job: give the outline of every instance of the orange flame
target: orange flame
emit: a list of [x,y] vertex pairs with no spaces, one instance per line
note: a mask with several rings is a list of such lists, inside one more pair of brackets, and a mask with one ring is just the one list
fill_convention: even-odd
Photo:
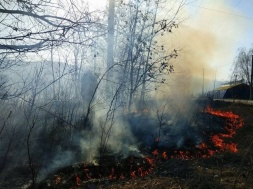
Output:
[[205,112],[210,113],[210,114],[226,118],[228,118],[225,129],[226,129],[227,133],[223,134],[225,133],[217,134],[212,136],[212,141],[215,146],[220,148],[222,150],[226,150],[234,153],[238,152],[237,145],[238,144],[232,143],[229,144],[224,142],[224,139],[227,138],[232,138],[236,133],[235,131],[243,126],[243,119],[238,116],[239,115],[234,114],[231,112],[226,112],[216,111],[214,110],[209,106],[206,110]]
[[135,172],[137,171],[132,171],[130,174],[132,178],[135,178],[136,177]]
[[166,152],[163,152],[162,155],[164,159],[168,159],[167,154]]
[[138,168],[138,172],[141,177],[145,176],[143,174],[142,168],[140,168],[142,167]]
[[119,178],[121,180],[125,179],[124,174],[123,176],[122,172]]
[[154,167],[155,166],[154,159],[146,157],[144,157],[151,166]]
[[61,179],[61,177],[57,175],[56,174],[55,183],[56,185],[60,183]]
[[81,185],[81,180],[76,173],[76,185],[79,186]]
[[157,149],[152,152],[152,153],[154,156],[159,155],[158,150]]

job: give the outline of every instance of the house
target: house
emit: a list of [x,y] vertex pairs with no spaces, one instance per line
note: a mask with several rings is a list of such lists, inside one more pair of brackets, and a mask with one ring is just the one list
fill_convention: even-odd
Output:
[[233,83],[235,84],[225,85],[224,85],[212,91],[209,91],[207,94],[207,96],[215,99],[249,99],[250,93],[250,86],[244,83]]

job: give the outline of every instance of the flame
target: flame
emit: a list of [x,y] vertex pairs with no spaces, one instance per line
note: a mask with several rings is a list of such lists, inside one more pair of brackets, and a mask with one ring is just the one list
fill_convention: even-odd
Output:
[[114,169],[113,167],[109,176],[109,178],[111,181],[114,177]]
[[162,155],[164,159],[168,159],[167,154],[166,152],[163,152]]
[[223,139],[221,139],[219,135],[213,135],[212,137],[212,141],[215,146],[222,148],[224,145]]
[[155,142],[160,142],[160,138],[158,136],[156,139],[155,137]]
[[125,178],[123,174],[121,172],[120,178],[119,176],[119,180],[124,180]]
[[144,176],[143,171],[141,166],[139,169],[138,167],[138,172],[141,177],[143,177]]
[[155,165],[154,159],[148,157],[144,157],[151,166],[154,167]]
[[79,186],[81,185],[81,180],[76,173],[76,185]]
[[227,118],[236,119],[240,118],[239,115],[235,114],[231,112],[224,112],[217,110],[215,110],[209,106],[208,106],[205,111],[206,112],[211,114],[214,115]]
[[[202,158],[208,158],[221,151],[228,151],[234,153],[238,152],[237,144],[232,142],[227,142],[236,134],[236,130],[243,126],[243,119],[237,115],[231,112],[224,112],[217,110],[212,109],[209,105],[204,112],[208,113],[212,115],[224,118],[225,124],[223,133],[212,133],[211,135],[202,131],[203,135],[207,136],[207,140],[200,143],[194,147],[189,151],[178,150],[174,151],[164,151],[162,152],[156,149],[151,152],[151,155],[142,157],[141,159],[133,156],[129,157],[123,164],[123,161],[117,164],[117,167],[110,167],[105,175],[101,172],[96,174],[93,174],[92,168],[88,167],[92,170],[89,170],[85,163],[83,163],[83,175],[82,173],[84,179],[91,179],[91,174],[94,178],[106,176],[111,180],[122,180],[126,178],[131,178],[133,179],[139,176],[142,177],[146,176],[153,172],[155,167],[156,162],[158,162],[162,160],[166,160],[174,158],[187,160],[191,158],[201,157]],[[76,186],[80,187],[82,183],[76,172],[75,176]],[[55,180],[52,181],[57,185],[61,184],[61,177],[56,174]],[[160,142],[160,138],[157,138],[156,142]]]
[[154,156],[159,155],[158,150],[157,149],[152,152],[152,153]]
[[186,160],[194,157],[187,151],[183,152],[185,151],[179,150],[181,151],[174,151],[174,155],[170,156],[173,158],[185,159]]
[[86,169],[86,165],[83,161],[83,166],[85,174],[85,177],[86,175],[87,179],[91,179],[91,176],[89,174],[90,171],[87,167]]
[[61,179],[61,177],[57,175],[56,174],[55,183],[56,185],[60,183]]
[[242,127],[243,127],[243,119],[238,116],[240,115],[237,115],[231,112],[222,112],[218,110],[213,110],[209,105],[205,111],[205,112],[210,113],[210,114],[225,118],[227,118],[225,129],[227,133],[223,133],[217,134],[212,136],[211,139],[214,145],[222,150],[226,150],[231,152],[236,153],[238,152],[237,145],[238,144],[232,143],[228,143],[224,142],[224,139],[227,138],[231,138],[236,134],[236,130]]
[[144,113],[146,113],[150,111],[146,108],[144,109],[143,110]]
[[131,177],[131,178],[135,178],[136,177],[135,172],[137,171],[133,171],[130,173]]

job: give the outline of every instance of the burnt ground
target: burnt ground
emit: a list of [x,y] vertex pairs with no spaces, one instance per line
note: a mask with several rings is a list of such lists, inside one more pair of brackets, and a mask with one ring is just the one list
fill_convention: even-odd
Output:
[[[213,106],[216,110],[231,111],[244,119],[244,126],[238,130],[232,140],[238,144],[238,152],[234,153],[222,151],[208,158],[198,157],[186,159],[178,158],[170,158],[166,160],[157,156],[154,160],[155,165],[153,166],[144,158],[133,157],[122,160],[118,163],[114,163],[114,168],[110,163],[101,167],[88,166],[84,167],[80,164],[75,168],[72,166],[67,169],[65,168],[41,183],[40,188],[63,188],[72,189],[76,188],[101,189],[129,189],[150,188],[167,189],[178,188],[221,189],[229,189],[233,188],[248,189],[253,188],[253,106],[243,105],[239,104],[215,102]],[[105,175],[94,175],[95,169],[104,171]],[[78,180],[75,173],[78,173],[78,178],[87,178],[92,175],[96,179]],[[128,173],[130,174],[126,175],[121,180],[121,172]],[[89,170],[93,170],[93,175],[86,174]],[[132,162],[127,164],[128,166],[121,166],[126,162]],[[135,169],[135,175],[130,175]],[[138,171],[141,166],[142,168],[142,172]],[[143,177],[139,176],[143,173]],[[149,172],[146,174],[143,172]]]
[[[103,166],[85,165],[82,163],[63,168],[55,173],[49,175],[47,179],[41,182],[38,187],[42,189],[46,188],[63,189],[82,189],[86,188],[91,189],[135,189],[140,188],[175,189],[180,188],[187,189],[191,188],[208,189],[229,189],[233,188],[248,189],[253,188],[253,106],[220,102],[216,102],[211,105],[217,110],[230,111],[238,115],[244,119],[244,126],[236,131],[236,135],[233,137],[232,141],[238,144],[238,153],[233,153],[222,151],[208,158],[198,157],[184,159],[182,158],[170,158],[165,160],[162,156],[160,151],[159,156],[153,156],[154,162],[149,162],[149,160],[141,157],[130,157],[116,161],[109,156],[104,159]],[[28,182],[23,188],[29,188]],[[2,184],[4,189],[9,185]],[[123,172],[125,176],[121,176]]]
[[213,104],[213,108],[225,111],[231,111],[244,119],[244,126],[237,131],[233,141],[238,144],[238,152],[236,153],[221,152],[209,158],[194,158],[189,160],[177,159],[172,159],[157,163],[153,174],[144,178],[132,179],[122,182],[117,182],[107,185],[102,185],[97,188],[118,189],[153,188],[162,189],[183,188],[188,189],[188,188],[211,189],[230,189],[234,188],[247,189],[253,188],[253,106],[238,104],[220,102],[216,102]]

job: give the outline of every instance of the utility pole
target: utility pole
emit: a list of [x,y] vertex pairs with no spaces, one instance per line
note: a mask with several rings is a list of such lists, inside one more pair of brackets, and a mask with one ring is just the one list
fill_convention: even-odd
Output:
[[214,89],[215,91],[216,83],[216,77],[217,69],[216,67],[215,72],[214,85],[213,91]]
[[202,98],[204,95],[204,67],[203,69],[203,77],[202,90]]
[[115,0],[109,0],[109,8],[108,17],[107,40],[107,70],[111,69],[107,75],[106,87],[107,89],[107,96],[110,96],[113,89],[112,84],[110,81],[112,81],[114,76],[113,69],[110,68],[114,65],[114,29],[115,11]]
[[115,8],[115,0],[109,0],[109,9],[108,18],[107,39],[107,69],[109,69],[112,65],[113,67],[114,61],[113,57],[114,51],[114,26]]
[[253,54],[252,56],[252,62],[251,71],[251,75],[250,88],[250,100],[252,100],[252,92],[253,88],[252,84],[253,80]]
[[235,85],[237,82],[237,76],[239,75],[235,74]]

